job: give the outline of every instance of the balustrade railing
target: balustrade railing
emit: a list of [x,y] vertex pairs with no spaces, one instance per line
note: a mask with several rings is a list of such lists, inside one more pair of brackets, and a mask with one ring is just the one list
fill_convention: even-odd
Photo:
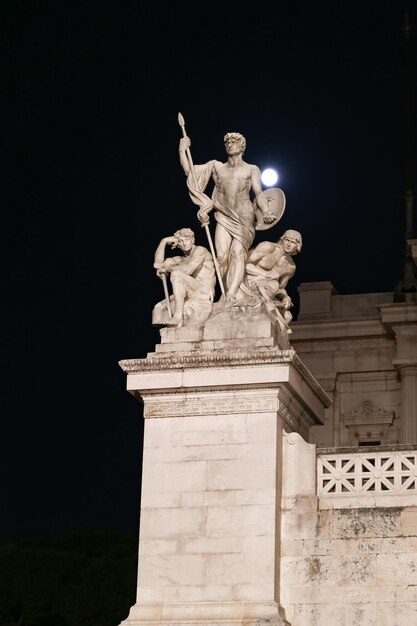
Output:
[[317,496],[361,496],[399,494],[412,493],[417,494],[417,450],[400,450],[402,451],[359,452],[324,454],[317,454]]

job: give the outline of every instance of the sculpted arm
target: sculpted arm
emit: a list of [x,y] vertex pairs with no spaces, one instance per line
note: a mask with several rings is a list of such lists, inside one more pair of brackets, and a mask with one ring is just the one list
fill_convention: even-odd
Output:
[[261,170],[255,165],[252,166],[251,177],[251,186],[253,191],[255,195],[257,198],[262,191]]
[[260,276],[266,278],[277,280],[280,277],[276,269],[266,270],[259,266],[249,263],[246,267],[247,274],[255,276]]
[[157,275],[159,276],[163,273],[171,271],[174,267],[180,263],[182,257],[173,257],[165,259],[165,251],[166,245],[170,245],[173,247],[175,247],[177,243],[177,238],[173,236],[169,236],[162,239],[159,244],[156,250],[154,257],[154,267],[157,271]]
[[270,212],[267,201],[260,198],[260,194],[262,193],[262,187],[261,174],[260,170],[257,166],[253,165],[252,170],[251,184],[253,192],[254,192],[257,204],[261,212],[265,223],[272,223],[275,218],[274,214]]
[[188,158],[186,153],[187,149],[189,149],[191,145],[191,141],[189,137],[185,136],[180,139],[179,148],[179,155],[180,163],[187,177],[190,171],[190,166]]
[[246,266],[246,273],[253,276],[261,276],[266,278],[277,279],[280,277],[275,266],[274,259],[272,253],[274,252],[275,246],[269,242],[261,242],[256,248],[249,252],[248,260]]
[[284,275],[280,281],[280,288],[276,295],[279,296],[286,309],[289,309],[292,305],[292,301],[288,294],[287,295],[286,287],[290,279],[295,273],[295,269],[291,269],[289,272]]

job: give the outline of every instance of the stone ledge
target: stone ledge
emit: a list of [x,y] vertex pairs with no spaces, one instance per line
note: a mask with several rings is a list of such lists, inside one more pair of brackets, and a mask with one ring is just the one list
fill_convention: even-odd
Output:
[[122,622],[120,626],[157,626],[200,626],[204,625],[211,626],[291,626],[282,616],[282,610],[275,601],[256,602],[238,601],[236,602],[219,602],[173,603],[139,603],[133,606],[127,619]]
[[417,450],[417,444],[395,444],[391,445],[371,446],[340,447],[325,447],[317,448],[316,451],[317,457],[326,454],[353,454],[364,453],[366,454],[380,452],[400,452]]

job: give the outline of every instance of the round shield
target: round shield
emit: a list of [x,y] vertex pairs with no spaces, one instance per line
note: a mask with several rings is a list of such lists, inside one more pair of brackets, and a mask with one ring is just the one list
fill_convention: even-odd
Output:
[[286,200],[284,192],[279,188],[269,188],[261,193],[258,197],[260,199],[268,204],[269,210],[275,217],[274,221],[267,223],[264,222],[262,213],[257,205],[257,200],[255,200],[255,230],[266,230],[276,225],[281,218],[285,210]]

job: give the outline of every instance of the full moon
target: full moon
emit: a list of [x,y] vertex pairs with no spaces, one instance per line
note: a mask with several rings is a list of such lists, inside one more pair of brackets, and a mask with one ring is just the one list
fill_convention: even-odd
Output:
[[262,183],[266,186],[270,187],[274,185],[277,181],[278,180],[278,176],[277,172],[273,169],[272,168],[268,168],[263,171],[261,175]]

